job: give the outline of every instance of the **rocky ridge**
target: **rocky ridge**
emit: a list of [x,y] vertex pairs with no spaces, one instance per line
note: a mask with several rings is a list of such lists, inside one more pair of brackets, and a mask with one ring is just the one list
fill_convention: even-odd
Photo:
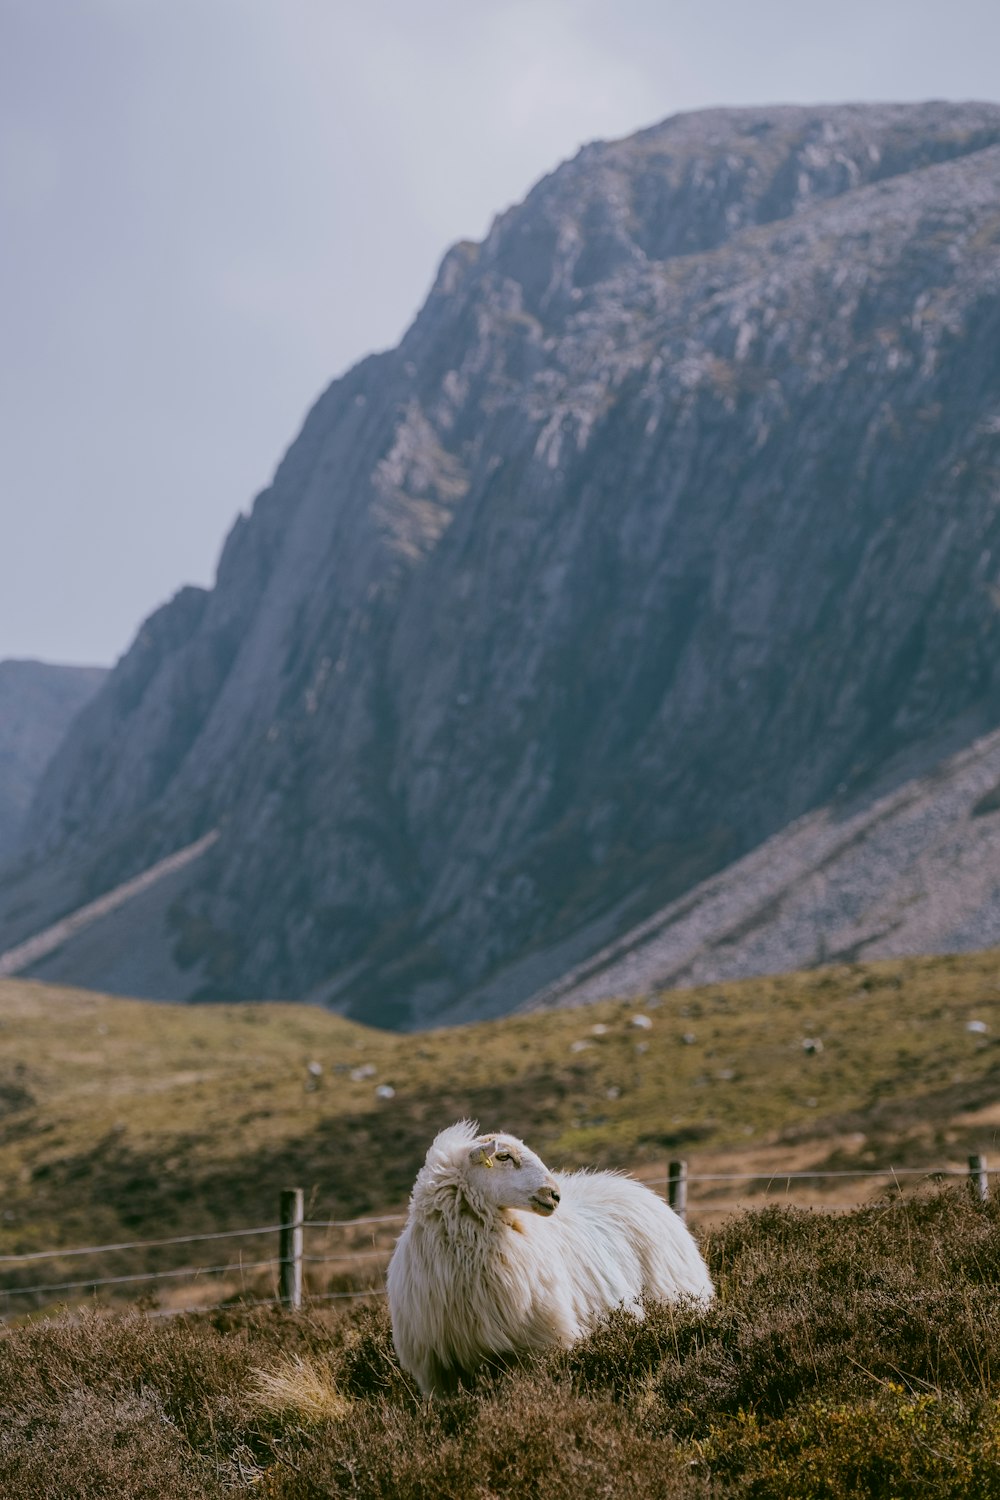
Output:
[[[844,788],[860,788],[905,748],[929,756],[951,724],[979,734],[1000,721],[1000,507],[1000,107],[932,105],[713,111],[674,119],[625,141],[588,146],[497,221],[484,243],[450,250],[424,308],[397,350],[365,361],[322,395],[269,487],[228,537],[213,590],[186,590],[151,619],[47,771],[27,823],[32,857],[0,880],[0,948],[218,827],[219,838],[157,915],[144,992],[196,996],[307,995],[376,1022],[406,1026],[511,1008],[635,923]],[[101,984],[99,955],[77,977]]]

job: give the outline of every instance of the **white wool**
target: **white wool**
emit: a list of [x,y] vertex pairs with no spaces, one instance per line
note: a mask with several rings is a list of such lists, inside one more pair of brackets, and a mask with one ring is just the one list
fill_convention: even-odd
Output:
[[688,1229],[662,1199],[634,1179],[612,1172],[553,1173],[517,1138],[503,1134],[477,1135],[476,1125],[465,1120],[440,1133],[431,1144],[412,1193],[407,1224],[396,1245],[388,1271],[388,1290],[394,1342],[400,1362],[426,1394],[447,1392],[484,1362],[552,1347],[567,1347],[588,1333],[606,1312],[621,1305],[641,1316],[643,1299],[672,1302],[686,1296],[706,1302],[715,1294],[708,1270]]

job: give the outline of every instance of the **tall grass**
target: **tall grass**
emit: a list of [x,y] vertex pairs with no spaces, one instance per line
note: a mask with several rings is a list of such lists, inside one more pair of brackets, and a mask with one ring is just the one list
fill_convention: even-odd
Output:
[[396,1365],[384,1303],[366,1304],[339,1315],[315,1309],[296,1316],[259,1310],[171,1320],[95,1313],[7,1329],[0,1337],[0,1494],[12,1500],[252,1496],[302,1500],[331,1496],[391,1496],[406,1500],[616,1496],[899,1497],[955,1496],[981,1500],[1000,1494],[1000,1411],[992,1381],[1000,1362],[1000,1209],[955,1190],[879,1204],[841,1217],[776,1208],[735,1217],[709,1237],[706,1249],[721,1295],[710,1312],[652,1307],[643,1323],[619,1313],[576,1348],[484,1379],[451,1401],[422,1402]]

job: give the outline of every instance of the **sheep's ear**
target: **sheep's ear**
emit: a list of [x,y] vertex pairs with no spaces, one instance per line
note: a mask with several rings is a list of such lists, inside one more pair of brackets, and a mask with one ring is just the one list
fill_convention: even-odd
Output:
[[490,1141],[484,1144],[477,1144],[470,1153],[469,1159],[472,1164],[489,1168],[493,1166],[493,1157],[497,1149],[495,1141]]

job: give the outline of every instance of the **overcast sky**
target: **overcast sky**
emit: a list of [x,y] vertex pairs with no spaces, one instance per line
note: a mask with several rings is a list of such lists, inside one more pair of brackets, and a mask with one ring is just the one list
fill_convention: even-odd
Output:
[[716,104],[999,97],[1000,3],[986,0],[418,0],[0,0],[0,655],[110,664],[126,649],[140,620],[186,582],[210,583],[225,532],[271,475],[319,390],[364,354],[396,342],[425,295],[443,251],[457,238],[482,238],[492,218],[586,140],[625,134],[678,111]]

